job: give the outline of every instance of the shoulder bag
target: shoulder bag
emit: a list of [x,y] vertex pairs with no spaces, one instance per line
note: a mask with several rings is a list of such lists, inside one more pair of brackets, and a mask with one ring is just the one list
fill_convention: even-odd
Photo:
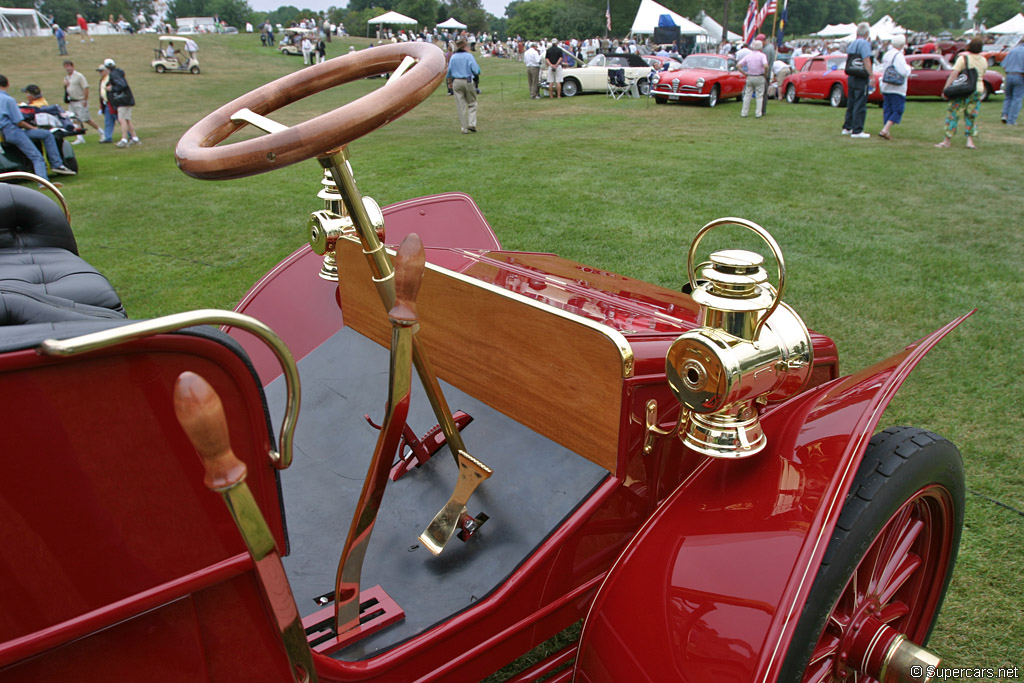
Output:
[[963,57],[964,63],[964,67],[961,71],[947,87],[943,91],[943,95],[948,99],[959,99],[968,97],[976,91],[977,83],[977,70],[969,65],[969,61],[966,53]]
[[895,60],[899,53],[894,53],[892,62],[886,67],[883,73],[882,80],[884,83],[897,86],[903,85],[907,77],[899,73],[895,66]]
[[848,76],[866,79],[870,76],[864,64],[864,58],[857,54],[852,53],[847,55],[847,60],[845,68],[845,72]]

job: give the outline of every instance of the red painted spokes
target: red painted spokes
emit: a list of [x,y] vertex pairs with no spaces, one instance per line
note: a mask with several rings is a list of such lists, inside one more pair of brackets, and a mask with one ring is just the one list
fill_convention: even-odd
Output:
[[884,526],[856,568],[838,600],[815,647],[803,678],[804,683],[875,683],[876,679],[862,670],[863,653],[855,636],[870,623],[883,622],[919,645],[926,636],[941,597],[953,538],[953,509],[947,490],[938,486],[931,486],[921,490],[904,503]]

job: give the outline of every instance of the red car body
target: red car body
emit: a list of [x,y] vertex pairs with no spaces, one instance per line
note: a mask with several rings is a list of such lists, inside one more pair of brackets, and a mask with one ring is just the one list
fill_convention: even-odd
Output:
[[[766,343],[752,349],[762,368],[735,386],[744,392],[767,373],[801,378],[790,394],[747,396],[768,441],[753,457],[708,457],[671,431],[690,420],[667,377],[667,354],[683,334],[708,329],[710,339],[737,342],[705,319],[696,295],[657,286],[548,254],[506,251],[471,198],[455,193],[407,200],[383,209],[382,239],[393,246],[415,231],[427,249],[421,287],[399,267],[398,304],[385,314],[364,245],[349,232],[336,236],[337,282],[318,277],[325,260],[303,245],[264,276],[233,311],[180,314],[143,333],[119,320],[88,320],[0,331],[0,390],[5,426],[0,506],[4,514],[4,618],[0,620],[0,674],[11,683],[57,680],[242,681],[476,682],[585,617],[583,637],[511,678],[515,683],[753,681],[776,681],[821,564],[882,412],[915,366],[964,316],[862,371],[841,378],[836,344],[795,320],[804,356],[774,360]],[[342,545],[346,520],[333,507],[355,497],[363,471],[320,469],[321,461],[375,443],[376,431],[346,401],[356,396],[378,410],[387,383],[389,327],[415,324],[448,396],[459,390],[477,419],[465,433],[475,452],[505,453],[513,466],[498,468],[471,505],[505,510],[442,556],[428,556],[405,531],[384,545],[382,515],[367,558],[384,546],[390,578],[362,591],[368,624],[380,614],[402,616],[372,632],[354,625],[353,651],[321,647],[319,615],[335,593],[297,602],[293,590],[318,568],[301,560],[306,544]],[[901,580],[926,597],[909,636],[924,641],[951,573],[958,531],[946,521],[921,518],[904,544],[884,544]],[[413,506],[429,502],[453,464],[440,455],[380,492],[399,525],[423,529]],[[177,384],[184,370],[203,375],[219,396],[225,414],[216,428],[196,440],[179,413]],[[293,395],[283,387],[296,363],[306,398],[292,469],[269,421]],[[551,505],[558,511],[551,529],[516,528],[517,521]],[[261,340],[237,314],[259,317],[293,353],[294,364],[264,332]],[[241,477],[251,495],[248,518],[233,517],[231,491]],[[576,495],[556,468],[558,460],[586,470],[587,480]],[[455,608],[414,616],[412,603],[444,599],[456,594]],[[389,70],[418,45],[375,48]],[[791,311],[774,293],[774,303],[754,331],[779,336],[769,313]],[[222,439],[214,455],[237,480],[226,487],[203,449]],[[516,470],[536,473],[545,494],[514,484]],[[260,556],[246,528],[265,519]],[[537,541],[509,557],[517,535],[537,533]],[[933,536],[944,540],[939,564],[926,562]],[[864,612],[850,636],[869,634],[871,614]],[[306,465],[324,476],[291,486]],[[98,325],[107,345],[84,345]],[[741,266],[747,252],[731,250],[723,258]],[[296,669],[296,654],[307,656],[314,671]],[[334,384],[348,366],[353,384]],[[64,353],[54,339],[77,340]],[[321,206],[337,201],[326,188]],[[301,617],[304,632],[287,631]]]
[[[786,77],[781,84],[781,92],[788,102],[795,103],[802,99],[827,100],[832,107],[845,106],[848,91],[847,76],[844,71],[846,60],[846,55],[813,56],[805,61],[800,69]],[[869,87],[868,101],[880,103],[883,99],[877,86],[878,76],[873,74]]]
[[[806,61],[800,70],[786,77],[782,84],[782,93],[788,102],[794,103],[802,99],[826,99],[833,107],[844,106],[847,95],[847,77],[844,71],[845,56],[836,56],[815,57]],[[905,57],[911,69],[907,97],[931,97],[940,98],[951,69],[950,63],[941,54],[912,54]],[[994,93],[1001,91],[1003,78],[1000,73],[989,70],[983,75],[986,91],[984,100]],[[883,98],[878,85],[879,74],[873,72],[868,101],[880,104]]]
[[745,75],[736,68],[735,59],[721,55],[709,53],[695,53],[685,58],[679,70],[658,72],[656,80],[652,80],[651,94],[659,104],[680,101],[702,101],[713,108],[723,99],[741,96],[745,82]]
[[[944,56],[936,54],[912,54],[905,57],[912,70],[908,84],[907,97],[934,97],[941,98],[943,89],[951,71],[951,64]],[[1003,77],[999,72],[992,70],[987,70],[983,76],[986,91],[984,99],[1002,90]]]

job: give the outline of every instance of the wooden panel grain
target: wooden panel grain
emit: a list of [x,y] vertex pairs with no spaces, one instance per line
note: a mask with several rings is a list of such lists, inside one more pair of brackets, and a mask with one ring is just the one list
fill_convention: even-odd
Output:
[[[612,337],[578,319],[515,294],[496,290],[428,264],[417,302],[421,325],[419,334],[439,377],[519,422],[614,473],[616,467],[624,362],[621,350]],[[345,324],[386,347],[390,342],[390,325],[359,244],[349,240],[338,241],[339,291]]]

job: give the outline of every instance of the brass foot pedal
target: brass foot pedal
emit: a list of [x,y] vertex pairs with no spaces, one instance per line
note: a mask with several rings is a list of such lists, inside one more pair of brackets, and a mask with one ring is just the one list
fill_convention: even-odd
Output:
[[464,451],[459,450],[459,477],[454,491],[450,499],[418,538],[433,555],[439,555],[457,529],[465,536],[468,531],[468,537],[472,535],[483,521],[469,516],[466,506],[475,489],[493,473],[490,468]]
[[[315,652],[327,655],[404,619],[405,613],[391,597],[378,585],[360,592],[360,612],[358,625],[340,634],[335,631],[335,608],[333,604],[303,618],[302,625],[311,649]],[[333,595],[328,595],[327,600],[333,600]]]

